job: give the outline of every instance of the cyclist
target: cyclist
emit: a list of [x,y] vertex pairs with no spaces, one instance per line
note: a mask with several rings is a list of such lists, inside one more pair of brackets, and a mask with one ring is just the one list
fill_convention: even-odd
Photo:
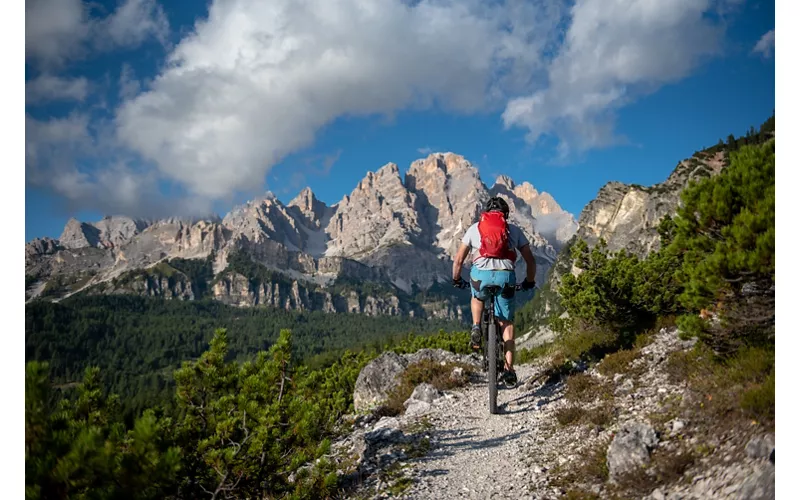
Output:
[[452,273],[454,286],[462,286],[461,270],[464,262],[470,251],[476,251],[470,271],[472,320],[471,341],[473,349],[479,349],[481,340],[480,322],[485,300],[489,298],[482,290],[486,285],[509,286],[496,300],[495,315],[499,322],[504,342],[505,360],[504,370],[500,378],[502,382],[512,386],[518,382],[513,365],[514,355],[514,328],[513,324],[514,306],[515,265],[518,249],[526,263],[526,278],[521,285],[524,290],[529,290],[535,287],[536,264],[527,238],[518,226],[508,223],[509,206],[503,198],[496,196],[488,200],[479,221],[468,228],[455,257]]

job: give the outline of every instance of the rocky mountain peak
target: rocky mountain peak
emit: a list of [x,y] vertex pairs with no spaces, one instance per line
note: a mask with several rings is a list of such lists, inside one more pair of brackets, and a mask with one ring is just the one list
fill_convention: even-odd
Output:
[[374,173],[369,171],[349,197],[345,196],[336,207],[336,211],[327,227],[327,231],[332,241],[326,253],[331,256],[346,255],[368,255],[387,245],[398,243],[408,243],[419,238],[423,229],[415,209],[417,202],[416,196],[403,185],[397,165],[389,162]]
[[310,188],[306,187],[292,200],[288,203],[287,207],[296,209],[310,226],[315,229],[319,229],[328,211],[327,205],[323,202],[318,200]]
[[60,244],[64,247],[70,249],[74,249],[88,247],[95,247],[99,246],[100,240],[100,231],[95,227],[90,224],[81,222],[74,218],[70,218],[65,227],[59,239]]
[[399,178],[400,177],[398,165],[392,162],[389,162],[376,171],[375,175],[378,177],[384,177],[386,176]]
[[535,199],[539,196],[539,192],[528,182],[526,181],[518,185],[511,189],[513,189],[514,194],[523,200],[529,205],[533,206],[535,202]]
[[511,178],[505,175],[499,175],[496,180],[493,188],[501,186],[506,188],[507,190],[514,191],[515,187],[515,183]]

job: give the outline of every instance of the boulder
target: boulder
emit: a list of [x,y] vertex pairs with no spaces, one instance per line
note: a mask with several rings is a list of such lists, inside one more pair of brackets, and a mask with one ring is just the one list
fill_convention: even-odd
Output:
[[654,429],[647,424],[634,421],[629,421],[624,423],[612,441],[607,451],[607,466],[612,479],[648,463],[650,458],[650,451],[658,442],[658,438]]
[[[425,361],[431,361],[438,364],[459,363],[479,368],[481,362],[475,358],[464,355],[458,355],[442,349],[432,349],[426,348],[410,354],[399,355],[393,352],[386,352],[366,365],[360,373],[356,383],[353,396],[355,408],[357,412],[367,411],[380,405],[387,399],[388,395],[399,383],[399,377],[409,365]],[[464,377],[463,370],[456,373],[454,369],[455,377]]]
[[741,488],[738,493],[737,500],[773,500],[775,497],[775,470],[773,464],[767,463],[765,467],[756,471],[743,483]]
[[757,459],[768,459],[774,462],[774,448],[775,450],[774,437],[772,434],[767,434],[762,436],[756,436],[748,442],[745,448],[745,452],[749,457]]
[[386,400],[388,394],[396,385],[400,376],[408,365],[407,360],[395,353],[390,351],[384,353],[366,365],[361,371],[356,382],[353,396],[355,410],[361,412],[379,405]]

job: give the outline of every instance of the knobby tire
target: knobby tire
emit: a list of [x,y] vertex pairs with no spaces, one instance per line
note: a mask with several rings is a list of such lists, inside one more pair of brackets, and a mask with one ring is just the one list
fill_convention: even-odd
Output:
[[497,325],[492,316],[488,328],[487,350],[488,366],[489,407],[489,411],[492,415],[497,413],[497,355]]

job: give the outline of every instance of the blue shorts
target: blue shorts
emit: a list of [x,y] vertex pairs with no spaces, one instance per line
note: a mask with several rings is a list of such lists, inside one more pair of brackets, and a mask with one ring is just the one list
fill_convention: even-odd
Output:
[[[489,297],[488,293],[482,291],[484,286],[491,285],[495,285],[503,287],[505,285],[515,286],[516,282],[516,276],[514,271],[492,270],[483,270],[472,267],[470,272],[471,290],[472,297],[477,298],[485,302]],[[498,319],[513,322],[514,310],[514,298],[512,292],[511,297],[505,297],[498,295],[495,300],[495,315]]]

